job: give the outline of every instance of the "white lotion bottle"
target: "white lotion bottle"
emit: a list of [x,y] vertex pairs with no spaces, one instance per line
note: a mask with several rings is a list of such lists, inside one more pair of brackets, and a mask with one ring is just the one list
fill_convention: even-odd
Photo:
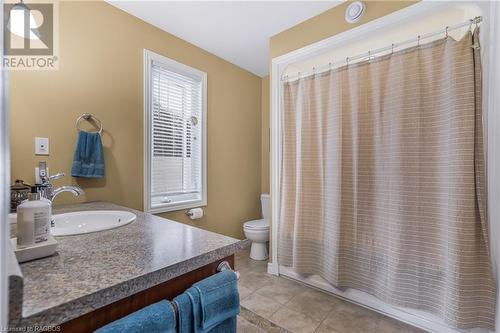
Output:
[[44,200],[40,200],[40,194],[35,192],[37,190],[32,190],[27,200],[17,207],[17,243],[18,247],[28,247],[40,242],[47,241],[49,236],[50,230],[51,208],[51,202]]

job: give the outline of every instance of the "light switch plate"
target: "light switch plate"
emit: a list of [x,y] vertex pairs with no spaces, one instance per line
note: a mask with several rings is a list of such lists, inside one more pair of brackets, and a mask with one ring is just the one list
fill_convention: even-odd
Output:
[[39,137],[35,137],[35,155],[49,155],[49,139],[47,138]]

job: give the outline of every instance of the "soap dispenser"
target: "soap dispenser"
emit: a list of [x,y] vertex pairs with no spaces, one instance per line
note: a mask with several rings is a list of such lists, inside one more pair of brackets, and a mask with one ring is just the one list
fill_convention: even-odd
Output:
[[36,187],[32,187],[31,192],[28,196],[28,200],[24,202],[17,207],[17,243],[19,247],[28,247],[37,243],[47,241],[50,233],[51,205],[50,201],[41,199]]

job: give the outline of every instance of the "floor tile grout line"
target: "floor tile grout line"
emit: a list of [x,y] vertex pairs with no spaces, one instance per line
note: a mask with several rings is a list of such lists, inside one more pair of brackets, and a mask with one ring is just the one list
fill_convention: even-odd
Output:
[[[257,294],[257,296],[263,297],[270,300],[275,303],[279,304],[279,307],[269,315],[269,317],[262,315],[262,317],[267,319],[271,321],[271,316],[279,310],[283,305],[280,303],[267,296],[259,294],[256,291],[251,294]],[[252,296],[250,295],[246,296],[248,297]],[[250,308],[249,310],[251,311]]]
[[275,310],[270,316],[269,320],[273,321],[271,320],[273,319],[271,319],[273,315],[283,307],[283,304],[280,303],[280,307],[277,307],[279,308]]
[[[292,311],[313,321],[316,321],[316,319],[308,315],[291,309],[286,306],[296,297],[308,291],[305,289],[294,295],[289,299],[286,302],[282,303],[271,298],[265,295],[262,295],[259,291],[268,286],[272,285],[273,282],[269,282],[264,285],[256,289],[250,294],[244,298],[247,298],[254,294],[258,294],[260,296],[266,297],[275,302],[280,304],[278,308],[269,315],[269,320],[272,321],[272,316],[282,309],[286,308],[287,310]],[[277,280],[278,284],[281,278],[284,281],[288,281],[292,283],[302,287],[307,288],[307,285],[304,284],[291,279],[287,279],[279,276]],[[321,324],[323,320],[321,320],[315,329],[316,330]],[[252,271],[251,269],[248,271]]]
[[[288,310],[295,313],[313,320],[314,322],[314,318],[311,317],[307,315],[294,310],[289,308],[286,308]],[[312,333],[318,329],[321,324],[320,322],[315,328],[313,332]],[[277,310],[276,309],[275,313],[281,309],[286,307],[284,305]],[[280,325],[279,323],[274,322],[275,324]],[[272,321],[271,318],[270,320]]]
[[[318,292],[328,297],[323,298],[322,296],[318,298],[319,305],[333,303],[338,300],[344,302],[357,309],[358,307],[365,308],[357,304],[345,300],[322,290],[300,282],[293,279],[279,277],[275,279],[269,278],[265,271],[264,264],[257,263],[241,260],[244,264],[238,266],[242,273],[249,274],[246,280],[251,281],[253,286],[257,283],[256,289],[251,288],[247,288],[249,292],[245,299],[253,295],[265,297],[275,303],[277,307],[274,311],[266,313],[266,317],[271,317],[275,316],[277,312],[284,309],[289,310],[315,321],[318,320],[319,324],[314,328],[314,332],[319,332],[318,329],[322,326],[333,330],[337,333],[340,332],[326,323],[327,321],[338,308],[334,307],[328,310],[325,316],[313,317],[301,311],[297,311],[293,309],[291,303],[301,295],[303,295],[309,290]],[[301,285],[305,288],[296,292],[290,292],[291,297],[282,303],[275,298],[261,291],[264,288],[275,283],[279,285],[282,280],[290,281],[294,284]],[[378,318],[375,328],[377,333],[381,333],[382,318]],[[285,282],[283,295],[288,297]],[[315,301],[316,297],[312,295],[311,299],[306,301]],[[367,309],[370,313],[374,310]],[[403,332],[404,328],[401,328],[401,333]],[[279,299],[283,299],[280,294]]]
[[326,318],[323,318],[318,326],[315,331],[316,333],[316,331],[326,320],[330,314],[331,313],[334,311],[335,311],[335,309],[331,309],[327,314],[325,317]]
[[[285,307],[290,310],[300,314],[310,319],[315,320],[317,320],[316,319],[306,314],[299,311],[294,310],[289,307],[287,307],[287,303],[288,304],[296,297],[300,295],[301,294],[298,294],[293,297],[287,302],[284,305],[283,303],[283,307]],[[320,325],[326,318],[326,317],[320,320]],[[333,309],[329,311],[328,314],[333,311]],[[301,292],[304,293],[305,293],[305,291]]]

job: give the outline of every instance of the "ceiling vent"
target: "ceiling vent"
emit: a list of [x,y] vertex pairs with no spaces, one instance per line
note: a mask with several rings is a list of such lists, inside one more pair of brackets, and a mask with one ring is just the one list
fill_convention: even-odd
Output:
[[360,1],[353,1],[347,8],[345,14],[345,18],[348,23],[354,23],[360,20],[365,13],[366,9],[364,2]]

